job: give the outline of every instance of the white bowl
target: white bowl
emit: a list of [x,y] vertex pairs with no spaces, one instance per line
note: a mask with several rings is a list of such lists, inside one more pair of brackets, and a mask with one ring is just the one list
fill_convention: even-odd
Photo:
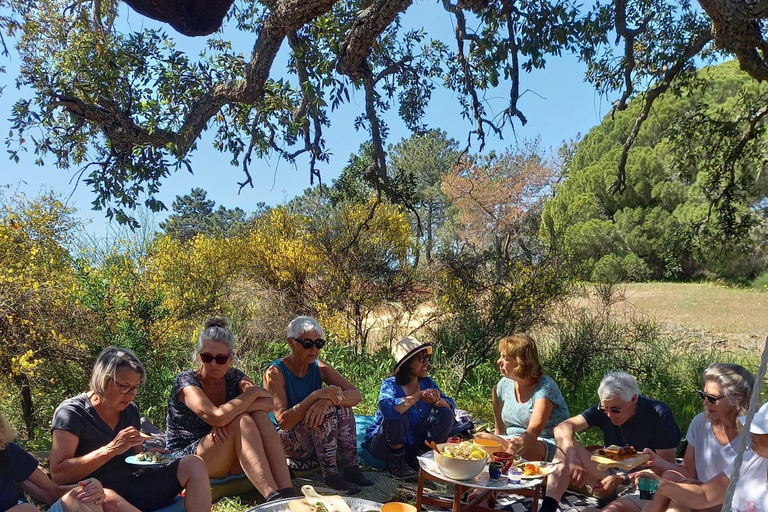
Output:
[[[435,460],[440,470],[446,477],[457,480],[468,480],[472,479],[481,473],[488,461],[488,454],[484,452],[486,456],[482,459],[478,460],[468,460],[445,457],[442,453],[434,452]],[[448,443],[443,443],[437,445],[441,451]]]

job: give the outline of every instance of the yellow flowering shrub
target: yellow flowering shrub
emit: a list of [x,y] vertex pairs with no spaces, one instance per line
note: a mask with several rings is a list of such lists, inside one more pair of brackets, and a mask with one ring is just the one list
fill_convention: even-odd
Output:
[[39,386],[50,387],[60,385],[59,379],[72,377],[74,372],[59,370],[76,359],[81,338],[84,334],[86,311],[74,300],[79,292],[79,285],[66,246],[77,226],[70,210],[51,194],[31,200],[19,195],[1,203],[0,224],[0,348],[0,373],[7,384],[19,391],[22,415],[29,431],[35,423],[34,413],[46,418],[50,411],[34,406],[30,389]]

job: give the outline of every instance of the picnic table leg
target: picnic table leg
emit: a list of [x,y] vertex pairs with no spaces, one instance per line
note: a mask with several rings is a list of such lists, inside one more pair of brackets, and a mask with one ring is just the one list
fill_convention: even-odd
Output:
[[535,488],[535,494],[533,498],[532,509],[531,507],[531,512],[538,512],[539,500],[541,496],[541,492],[542,486],[538,484]]
[[461,497],[464,491],[464,487],[460,485],[455,485],[454,496],[452,508],[452,512],[461,512]]
[[425,477],[425,472],[423,468],[419,468],[419,477],[417,489],[416,508],[417,512],[421,512],[422,506],[422,499],[424,486],[426,478]]

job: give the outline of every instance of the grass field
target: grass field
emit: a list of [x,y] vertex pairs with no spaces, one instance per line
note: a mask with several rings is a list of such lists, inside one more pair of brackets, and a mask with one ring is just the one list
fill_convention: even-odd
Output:
[[727,342],[729,349],[752,349],[762,347],[768,331],[768,292],[727,287],[709,283],[631,283],[623,286],[627,305],[634,307],[658,321],[666,324],[671,330],[680,329],[700,331],[702,335],[721,338]]

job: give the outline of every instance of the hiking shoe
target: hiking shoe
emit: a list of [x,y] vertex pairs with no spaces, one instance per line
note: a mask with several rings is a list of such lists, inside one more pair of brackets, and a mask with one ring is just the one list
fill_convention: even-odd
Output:
[[343,479],[349,482],[362,486],[370,486],[374,484],[374,482],[367,478],[358,465],[354,466],[349,466],[344,469],[343,475]]
[[330,487],[334,489],[345,493],[348,495],[353,495],[362,491],[357,485],[347,482],[339,473],[335,473],[323,477],[324,482]]

